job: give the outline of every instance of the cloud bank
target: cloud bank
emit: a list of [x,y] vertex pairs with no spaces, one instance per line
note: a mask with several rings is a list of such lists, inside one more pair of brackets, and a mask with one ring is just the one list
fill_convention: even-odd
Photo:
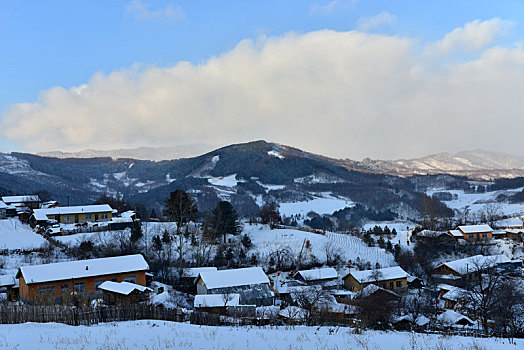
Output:
[[127,13],[136,18],[142,20],[165,20],[180,21],[185,19],[185,14],[180,6],[173,3],[167,4],[164,8],[156,9],[151,9],[151,4],[147,2],[139,0],[131,0],[126,6],[126,13]]
[[524,126],[524,101],[521,93],[524,89],[524,49],[518,45],[508,48],[494,46],[483,50],[476,58],[452,64],[435,64],[414,39],[364,33],[356,31],[342,32],[324,30],[302,34],[289,33],[282,36],[242,41],[232,50],[198,65],[182,62],[167,68],[150,67],[117,71],[108,75],[96,74],[84,85],[68,89],[57,87],[42,91],[37,102],[13,105],[0,121],[0,130],[5,137],[30,151],[96,149],[185,144],[199,142],[210,144],[223,144],[259,139],[274,141],[337,157],[359,159],[364,157],[381,158],[412,157],[434,152],[481,148],[510,151],[523,148],[521,131]]

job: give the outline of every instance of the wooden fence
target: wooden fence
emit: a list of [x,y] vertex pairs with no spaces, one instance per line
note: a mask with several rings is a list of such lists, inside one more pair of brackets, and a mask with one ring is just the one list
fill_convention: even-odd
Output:
[[189,316],[176,309],[168,309],[151,305],[132,304],[119,306],[88,308],[81,308],[65,306],[37,306],[33,305],[11,306],[0,306],[0,324],[15,324],[29,322],[39,322],[37,323],[51,322],[62,323],[70,325],[92,325],[104,322],[124,321],[148,319],[182,322],[189,320]]

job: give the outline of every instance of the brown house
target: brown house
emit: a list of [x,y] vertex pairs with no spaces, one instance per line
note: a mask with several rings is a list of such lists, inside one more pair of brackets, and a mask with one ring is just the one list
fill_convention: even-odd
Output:
[[481,241],[487,240],[492,238],[493,229],[488,225],[485,224],[481,225],[468,225],[458,226],[457,230],[462,234],[464,239],[472,242]]
[[30,303],[60,303],[72,296],[92,298],[99,296],[101,292],[98,288],[104,281],[123,282],[129,282],[143,286],[147,285],[145,273],[150,268],[141,254],[132,255],[58,263],[28,266],[20,267],[16,276],[19,280],[19,294],[22,301]]
[[358,291],[371,284],[373,284],[386,289],[397,291],[401,291],[406,290],[408,286],[407,281],[408,273],[398,266],[373,270],[363,270],[365,271],[350,270],[348,274],[343,278],[345,287],[352,291]]

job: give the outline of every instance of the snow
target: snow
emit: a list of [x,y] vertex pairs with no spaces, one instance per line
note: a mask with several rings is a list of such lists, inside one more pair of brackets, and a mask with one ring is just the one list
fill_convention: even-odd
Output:
[[279,211],[282,216],[290,217],[297,214],[304,216],[311,211],[315,212],[318,214],[331,214],[336,211],[348,207],[353,207],[354,203],[350,200],[345,198],[339,198],[335,197],[329,193],[325,193],[318,196],[318,197],[308,201],[304,201],[287,203],[279,203]]
[[99,287],[99,289],[124,295],[128,295],[134,291],[137,290],[140,292],[148,291],[152,291],[150,288],[140,285],[128,282],[122,282],[104,281]]
[[17,218],[8,218],[6,219],[0,220],[0,249],[7,249],[11,250],[18,249],[32,249],[41,247],[44,243],[48,242],[44,238],[33,231],[29,225],[24,224]]
[[524,226],[523,220],[521,218],[517,217],[512,217],[514,218],[509,218],[496,221],[494,224],[495,227],[502,228],[520,227]]
[[268,151],[267,153],[268,155],[276,157],[280,159],[284,159],[285,157],[281,155],[278,151],[272,150],[273,151]]
[[103,204],[99,205],[74,206],[62,207],[58,207],[43,209],[34,209],[35,218],[36,216],[40,217],[42,215],[57,215],[80,214],[98,213],[107,212],[111,212],[114,210],[107,204]]
[[334,279],[338,278],[338,274],[336,270],[333,268],[319,268],[321,269],[302,270],[297,273],[301,275],[305,281],[312,281],[328,279]]
[[215,307],[236,306],[240,305],[240,294],[211,294],[207,295],[195,295],[194,306],[196,308]]
[[308,311],[302,308],[295,306],[289,306],[279,311],[278,315],[284,318],[296,320],[301,320],[305,319],[308,315]]
[[36,202],[40,202],[40,199],[38,195],[26,195],[22,196],[6,196],[2,197],[2,201],[10,204],[17,203]]
[[12,275],[0,275],[0,287],[13,286],[17,283],[15,282],[15,277]]
[[376,292],[380,290],[381,290],[392,295],[396,297],[400,297],[398,294],[392,291],[378,286],[374,284],[370,284],[362,289],[356,293],[355,297],[358,298],[366,298],[372,295]]
[[492,232],[493,230],[489,225],[483,224],[481,225],[467,225],[459,226],[458,228],[461,232],[466,233],[483,233]]
[[360,283],[375,282],[377,276],[379,281],[406,278],[408,277],[408,273],[399,266],[394,266],[392,267],[384,268],[373,270],[366,270],[360,271],[352,269],[349,273]]
[[184,269],[183,273],[183,277],[191,277],[196,278],[201,272],[208,271],[217,271],[217,268],[215,267],[199,267],[195,268],[188,268]]
[[454,237],[461,237],[463,238],[464,236],[462,232],[458,230],[450,230],[449,233]]
[[134,255],[130,255],[114,257],[73,261],[67,262],[37,265],[27,266],[20,267],[20,271],[27,284],[78,278],[84,278],[94,276],[123,273],[126,272],[149,270],[149,266],[141,254]]
[[512,260],[503,255],[496,255],[490,256],[476,255],[474,256],[465,258],[452,261],[446,262],[438,266],[445,265],[457,272],[461,274],[471,273],[480,269],[483,269],[489,266],[493,266],[494,264],[507,263]]
[[205,271],[200,273],[200,277],[203,281],[207,289],[211,289],[250,285],[265,284],[269,284],[269,279],[262,269],[261,267],[251,267],[247,268],[233,269],[228,270],[212,271]]
[[218,186],[229,187],[229,188],[237,186],[238,182],[236,179],[236,174],[233,174],[225,177],[213,178],[215,177],[208,178],[208,182],[213,185]]
[[468,317],[456,312],[452,310],[448,310],[443,313],[438,316],[437,315],[437,320],[443,324],[454,325],[461,321],[462,320],[464,320],[471,324],[474,324],[474,321],[473,321],[469,318]]
[[8,206],[2,201],[0,201],[0,209],[6,209]]
[[216,164],[219,160],[220,158],[220,156],[218,155],[214,156],[212,158],[212,163]]
[[513,343],[504,338],[485,338],[481,339],[461,336],[444,337],[439,334],[420,334],[407,332],[362,331],[361,335],[351,328],[294,326],[296,327],[221,327],[203,326],[155,320],[142,320],[86,326],[70,326],[54,323],[35,323],[0,325],[0,340],[3,347],[15,349],[63,349],[80,348],[84,350],[99,349],[207,349],[211,350],[226,349],[234,350],[253,349],[389,349],[393,350],[408,349],[427,349],[431,348],[450,349],[481,348],[503,350],[515,350],[524,348],[524,339],[515,339]]

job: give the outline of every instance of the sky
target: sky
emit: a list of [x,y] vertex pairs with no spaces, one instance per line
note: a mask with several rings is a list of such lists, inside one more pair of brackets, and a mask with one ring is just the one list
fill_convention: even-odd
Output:
[[192,0],[32,1],[0,0],[0,151],[68,151],[178,145],[200,143],[219,145],[263,139],[334,157],[355,159],[370,158],[391,159],[417,157],[432,153],[482,149],[522,155],[524,120],[524,1],[420,1],[362,0],[198,1]]

